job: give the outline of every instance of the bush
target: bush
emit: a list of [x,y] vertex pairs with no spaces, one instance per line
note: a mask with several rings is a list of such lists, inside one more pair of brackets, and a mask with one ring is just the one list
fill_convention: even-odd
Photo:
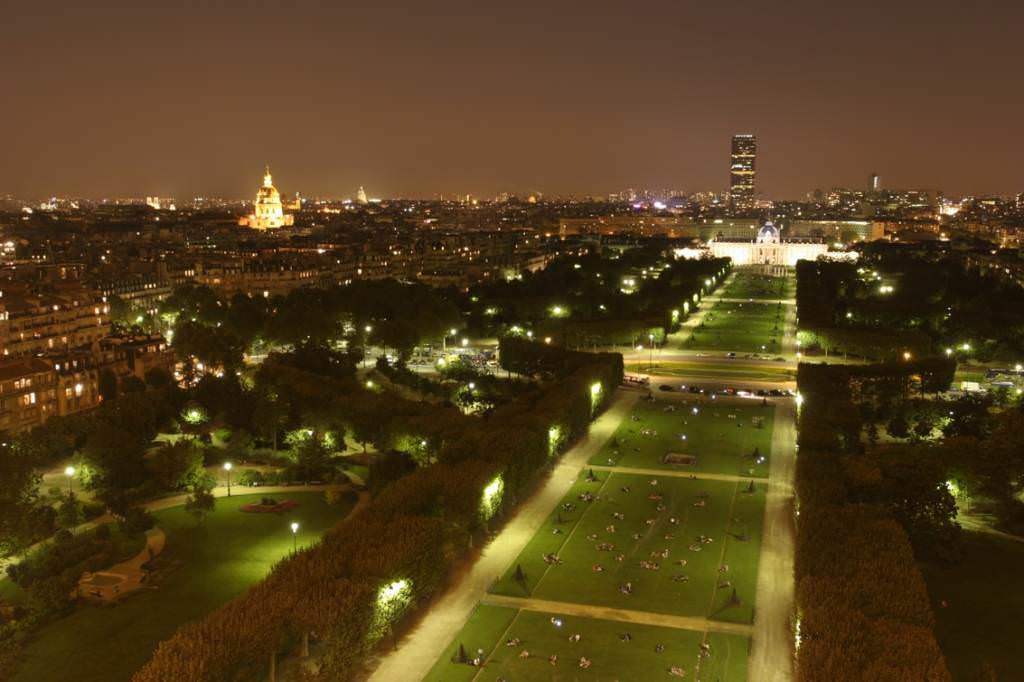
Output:
[[121,529],[126,533],[139,533],[147,531],[155,525],[155,518],[148,512],[140,508],[137,507],[128,509],[120,524]]
[[238,477],[238,484],[244,486],[252,487],[266,484],[267,477],[260,471],[253,469],[244,469]]

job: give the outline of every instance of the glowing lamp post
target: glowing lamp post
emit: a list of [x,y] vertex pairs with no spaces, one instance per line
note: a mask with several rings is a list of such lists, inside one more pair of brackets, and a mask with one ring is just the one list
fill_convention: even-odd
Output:
[[231,497],[231,471],[233,467],[232,463],[229,461],[223,464],[223,467],[226,473],[226,477],[227,497]]
[[653,358],[654,342],[654,338],[655,338],[653,333],[647,335],[651,345],[650,348],[650,359],[649,361],[650,369],[653,370]]
[[297,534],[299,527],[299,522],[291,522],[290,527],[293,538],[293,553],[297,551]]
[[76,472],[75,468],[72,466],[67,466],[64,471],[65,475],[67,476],[69,489],[69,497],[73,492],[73,478]]

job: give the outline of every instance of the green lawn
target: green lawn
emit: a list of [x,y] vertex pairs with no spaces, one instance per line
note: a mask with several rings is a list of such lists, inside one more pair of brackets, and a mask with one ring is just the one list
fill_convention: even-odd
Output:
[[737,271],[733,279],[721,293],[722,297],[727,298],[766,299],[775,301],[794,298],[796,294],[796,287],[795,276],[778,277],[750,272]]
[[[552,625],[549,614],[481,605],[426,678],[426,682],[495,682],[500,679],[518,682],[544,681],[684,679],[729,682],[743,682],[747,677],[749,638],[561,615],[561,626]],[[471,659],[479,648],[485,651],[483,667],[452,662],[451,658],[461,642]],[[685,670],[685,677],[678,678],[668,675],[670,666]],[[699,644],[706,640],[710,646],[709,656],[701,658]],[[588,658],[592,664],[588,670],[579,668],[580,656]],[[512,647],[504,644],[510,638],[519,638],[523,644]],[[621,641],[620,635],[628,632],[633,637],[629,642]],[[557,665],[552,666],[548,659],[553,654],[558,655]],[[568,638],[575,633],[581,636],[579,642],[570,642]],[[524,649],[530,652],[530,658],[519,658]],[[659,644],[665,648],[660,653],[655,650]]]
[[155,512],[158,525],[167,533],[167,545],[158,562],[168,570],[155,581],[155,588],[127,597],[123,603],[110,607],[82,606],[70,615],[43,628],[26,649],[24,660],[12,680],[24,682],[71,682],[117,682],[130,679],[132,673],[148,660],[156,644],[170,636],[180,624],[204,615],[234,597],[265,576],[273,564],[292,550],[293,540],[288,524],[299,521],[298,546],[313,543],[351,509],[352,501],[329,507],[322,493],[275,494],[277,500],[292,499],[301,505],[287,514],[245,514],[237,510],[242,504],[259,500],[259,495],[233,496],[230,500],[218,499],[216,509],[200,527],[181,507]]
[[[753,493],[745,493],[747,484],[663,476],[653,486],[649,476],[597,473],[598,482],[588,482],[584,473],[562,502],[576,504],[575,509],[558,508],[491,591],[499,594],[698,617],[711,617],[738,622],[751,623],[756,584],[764,502],[764,484],[756,485]],[[564,563],[548,567],[543,560],[544,553],[557,553]],[[735,588],[741,604],[723,609]],[[516,582],[515,566],[521,565],[526,581]],[[641,560],[659,563],[657,571],[640,566]],[[588,503],[579,497],[586,490],[598,498]],[[613,543],[615,550],[603,551],[596,548],[601,543]],[[632,594],[624,594],[619,587],[632,582]],[[710,543],[698,543],[697,536],[712,538]],[[687,576],[687,582],[674,581],[675,576]],[[706,494],[705,506],[694,505]],[[592,569],[596,563],[605,569],[599,573]],[[662,496],[661,501],[649,499],[654,493]],[[718,571],[726,563],[729,571]]]
[[683,343],[683,348],[731,351],[744,353],[777,354],[781,349],[781,343],[785,329],[786,306],[772,303],[744,302],[718,302],[706,314],[701,323]]
[[1024,544],[980,532],[964,531],[965,556],[962,562],[950,565],[926,563],[922,565],[936,619],[935,632],[954,680],[961,681],[988,679],[1013,680],[1021,677],[1020,616],[1024,611],[1024,591],[1019,588],[1020,577],[1024,574]]
[[[774,407],[770,404],[763,406],[761,401],[744,399],[716,400],[690,395],[683,399],[668,399],[638,402],[629,417],[622,422],[609,442],[590,460],[590,464],[678,470],[697,473],[713,473],[762,477],[767,477],[774,419]],[[661,460],[668,452],[697,456],[696,465],[666,464]],[[755,448],[765,461],[759,462],[753,455]],[[761,418],[761,428],[755,425],[755,418]]]

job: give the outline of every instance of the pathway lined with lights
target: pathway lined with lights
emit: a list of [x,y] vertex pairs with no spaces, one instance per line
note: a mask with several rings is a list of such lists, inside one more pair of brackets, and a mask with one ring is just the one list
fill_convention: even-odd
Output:
[[518,556],[555,510],[590,460],[610,439],[642,394],[638,391],[618,390],[614,395],[612,405],[591,424],[585,437],[566,453],[543,485],[522,503],[498,535],[486,546],[465,575],[437,600],[399,644],[397,650],[384,655],[370,678],[370,682],[391,682],[395,680],[421,680],[428,674],[440,654],[461,630],[478,604],[488,596],[488,591]]
[[672,615],[625,609],[614,608],[531,598],[524,598],[490,594],[486,594],[482,599],[482,604],[519,609],[559,615],[582,617],[629,623],[684,629],[705,632],[713,632],[750,637],[753,631],[752,625],[716,621],[698,617]]

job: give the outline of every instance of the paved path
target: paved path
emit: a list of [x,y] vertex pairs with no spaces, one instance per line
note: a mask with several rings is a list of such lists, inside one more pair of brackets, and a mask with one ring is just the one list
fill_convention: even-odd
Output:
[[592,424],[585,438],[566,453],[541,488],[520,505],[515,515],[486,547],[467,573],[429,608],[422,619],[399,643],[397,650],[384,656],[369,679],[373,682],[392,682],[396,680],[422,680],[441,654],[462,628],[479,602],[484,598],[492,584],[504,573],[554,510],[573,484],[588,461],[608,440],[642,394],[638,391],[616,391],[612,406]]
[[732,482],[747,482],[751,480],[758,482],[764,482],[763,478],[756,477],[709,473],[691,472],[618,466],[590,465],[586,468],[598,471],[603,471],[612,473],[633,474],[656,477],[661,476],[687,478],[694,478],[698,480],[708,480]]
[[554,601],[531,598],[521,598],[490,594],[485,594],[481,601],[485,604],[562,615],[583,617],[708,632],[717,632],[750,637],[753,628],[749,625],[715,621],[699,617],[682,616]]
[[759,568],[750,673],[750,682],[787,682],[793,679],[793,647],[794,585],[793,563],[795,530],[794,511],[794,483],[796,448],[795,404],[790,400],[776,402],[770,467]]

